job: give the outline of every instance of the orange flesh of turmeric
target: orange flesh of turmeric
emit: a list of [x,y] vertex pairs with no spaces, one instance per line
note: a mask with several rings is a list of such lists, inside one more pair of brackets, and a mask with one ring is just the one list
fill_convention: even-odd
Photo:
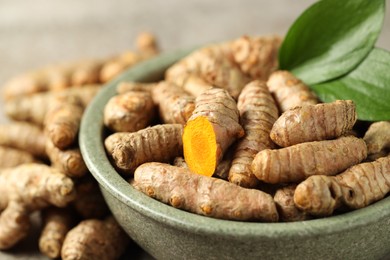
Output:
[[184,156],[189,168],[194,172],[203,175],[211,177],[215,170],[217,163],[217,155],[218,151],[217,147],[216,136],[212,124],[208,121],[207,117],[199,116],[193,120],[189,121],[184,129],[183,138],[183,142]]

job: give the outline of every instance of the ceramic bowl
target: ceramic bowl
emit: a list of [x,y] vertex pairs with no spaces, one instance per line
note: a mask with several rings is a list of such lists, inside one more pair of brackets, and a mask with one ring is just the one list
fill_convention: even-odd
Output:
[[119,175],[111,165],[104,149],[103,141],[106,134],[103,125],[103,109],[109,98],[115,95],[117,83],[122,80],[128,80],[146,82],[161,79],[165,70],[173,63],[190,51],[180,51],[174,53],[166,54],[143,63],[127,71],[117,79],[105,86],[89,106],[84,115],[80,131],[80,145],[83,156],[89,169],[98,182],[106,201],[117,220],[131,238],[152,256],[158,259],[389,259],[390,255],[390,198],[386,198],[368,207],[340,215],[326,218],[290,223],[251,223],[213,219],[173,208],[149,197],[131,187],[127,181]]

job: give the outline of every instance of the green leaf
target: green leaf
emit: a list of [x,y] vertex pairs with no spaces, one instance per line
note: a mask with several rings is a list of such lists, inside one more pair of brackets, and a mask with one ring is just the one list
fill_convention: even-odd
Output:
[[320,84],[315,85],[311,87],[323,102],[331,102],[338,99],[349,99],[355,101],[357,108],[358,118],[362,120],[373,121],[390,120],[390,52],[382,49],[374,48],[364,61],[352,72],[338,79]]
[[290,28],[282,44],[279,54],[279,61],[281,69],[289,70],[299,78],[310,85],[327,81],[336,78],[349,72],[355,68],[367,55],[372,49],[377,39],[382,27],[385,13],[385,0],[322,0],[309,7],[294,23]]

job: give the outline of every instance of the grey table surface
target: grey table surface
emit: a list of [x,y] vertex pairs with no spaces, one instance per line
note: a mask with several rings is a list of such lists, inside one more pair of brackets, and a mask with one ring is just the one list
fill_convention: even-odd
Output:
[[[134,47],[133,42],[138,32],[149,31],[156,34],[163,52],[210,42],[215,42],[234,38],[246,34],[285,34],[289,26],[304,9],[315,1],[311,0],[246,0],[242,1],[228,0],[206,0],[190,1],[170,0],[158,1],[114,0],[110,1],[102,0],[37,0],[33,1],[23,0],[0,0],[0,86],[9,78],[22,72],[49,64],[86,58],[104,58]],[[10,251],[0,252],[0,259],[47,259],[38,253],[37,239],[39,235],[39,217],[33,215],[34,227],[29,237],[19,245]],[[377,45],[390,50],[390,8],[387,6],[387,17]],[[150,257],[139,248],[131,246],[123,259],[150,259]],[[2,104],[0,105],[0,123],[7,123]]]

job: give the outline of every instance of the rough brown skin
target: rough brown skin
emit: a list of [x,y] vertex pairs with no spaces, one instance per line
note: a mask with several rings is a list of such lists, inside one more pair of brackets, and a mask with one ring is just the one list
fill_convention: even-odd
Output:
[[61,254],[62,260],[88,260],[92,259],[109,260],[117,259],[124,253],[126,248],[130,241],[129,237],[126,234],[120,227],[112,216],[103,221],[94,219],[91,219],[82,221],[68,233],[63,244]]
[[34,211],[43,209],[51,205],[59,207],[64,207],[75,198],[75,192],[74,185],[71,179],[55,169],[42,164],[25,164],[20,166],[3,170],[0,173],[0,212],[2,212],[0,216],[0,245],[0,249],[10,248],[26,236],[28,229],[30,225],[29,214]]
[[310,89],[301,81],[288,71],[276,71],[271,74],[267,82],[270,92],[273,94],[276,101],[279,106],[280,111],[283,112],[294,107],[308,104],[313,105],[318,103],[318,99]]
[[277,190],[274,196],[274,200],[276,204],[280,218],[280,220],[285,222],[300,221],[310,219],[310,217],[306,212],[302,211],[295,206],[294,201],[294,194],[296,187],[296,185],[288,185],[290,186],[283,187]]
[[45,149],[46,137],[43,131],[38,127],[34,125],[24,122],[14,122],[4,125],[0,125],[0,145],[21,150],[25,151],[31,154],[40,158],[47,158]]
[[11,201],[5,210],[1,212],[0,219],[0,250],[8,249],[12,247],[27,236],[31,226],[30,220],[29,213],[23,205],[15,201]]
[[7,100],[5,104],[5,111],[7,116],[14,120],[21,121],[27,121],[39,125],[43,125],[47,111],[48,111],[55,101],[58,95],[69,96],[74,96],[80,99],[82,106],[86,107],[100,89],[101,85],[87,85],[80,88],[71,88],[55,92],[38,93],[30,96],[24,96],[12,99],[13,100]]
[[77,137],[80,124],[81,120],[84,110],[84,108],[79,98],[75,96],[66,96],[60,95],[53,101],[52,105],[48,110],[45,116],[45,131],[47,135],[55,146],[63,150],[69,147],[77,141]]
[[59,208],[51,207],[42,211],[42,216],[43,228],[39,240],[39,249],[41,253],[52,259],[59,258],[61,255],[61,250],[65,237],[69,230],[73,227],[75,220],[74,216],[72,213],[72,211],[67,208]]
[[218,88],[211,88],[196,98],[196,106],[184,129],[183,136],[183,143],[184,157],[190,169],[196,173],[208,176],[212,176],[217,166],[222,159],[225,152],[234,141],[244,135],[244,131],[239,122],[239,112],[236,103],[226,90]]
[[155,117],[155,106],[153,102],[152,98],[150,94],[146,92],[131,91],[123,94],[117,95],[112,97],[107,103],[104,109],[104,125],[114,132],[134,132],[142,129],[150,125]]
[[243,36],[238,39],[232,42],[232,49],[233,57],[235,61],[239,66],[242,71],[248,75],[253,79],[267,80],[270,74],[277,69],[278,65],[278,50],[281,44],[282,40],[279,36],[265,36],[257,37]]
[[[233,98],[237,98],[243,88],[250,80],[250,78],[242,72],[234,62],[231,54],[230,43],[224,43],[220,44],[214,44],[197,50],[169,68],[166,73],[166,80],[174,83],[193,95],[196,91],[192,91],[191,88],[198,88],[205,89],[207,85],[226,89]],[[190,78],[191,80],[190,87],[185,85]]]
[[164,123],[181,124],[185,124],[192,114],[195,108],[195,98],[187,93],[181,88],[172,83],[166,82],[163,81],[157,84],[158,85],[152,89],[152,95],[154,102],[158,105],[160,117]]
[[98,183],[94,180],[92,176],[88,175],[81,179],[76,182],[76,188],[77,194],[76,198],[72,203],[72,205],[76,211],[83,219],[87,219],[96,218],[101,219],[105,217],[109,214],[109,210],[107,205],[99,188]]
[[275,147],[269,136],[272,126],[277,118],[278,116],[278,109],[273,98],[269,92],[265,82],[256,80],[245,86],[238,99],[237,107],[240,113],[240,120],[245,132],[245,136],[239,140],[235,148],[231,167],[229,171],[229,181],[243,187],[253,188],[258,184],[258,180],[251,171],[251,164],[256,154],[261,150]]
[[318,141],[299,144],[277,150],[272,150],[268,149],[260,151],[255,157],[252,164],[252,171],[259,180],[273,184],[278,183],[297,182],[302,181],[312,175],[334,175],[343,171],[349,167],[359,163],[367,157],[367,148],[365,142],[361,139],[351,136],[341,137],[335,140]]
[[105,141],[106,151],[113,161],[114,165],[124,174],[131,176],[136,168],[143,163],[152,161],[167,162],[182,154],[182,139],[181,139],[183,128],[182,124],[164,124],[162,125],[157,125],[143,129],[133,133],[118,133],[108,136]]
[[390,149],[390,122],[388,121],[379,121],[381,122],[376,122],[370,125],[369,129],[368,129],[363,138],[367,145],[368,154],[373,155],[382,153],[388,153]]
[[334,102],[312,105],[297,106],[284,112],[276,121],[272,128],[270,135],[271,139],[277,144],[282,147],[285,147],[304,142],[317,141],[336,138],[346,133],[352,129],[357,119],[357,115],[354,102],[350,100],[338,100]]
[[364,163],[353,166],[344,172],[336,176],[312,176],[297,186],[294,197],[295,204],[301,209],[311,214],[319,216],[324,216],[331,215],[335,209],[343,205],[353,209],[361,208],[371,204],[383,198],[390,190],[390,156],[379,158],[379,159],[373,162]]
[[152,162],[154,163],[146,163],[138,167],[134,175],[133,186],[148,195],[174,207],[186,210],[195,213],[215,218],[235,220],[254,220],[274,222],[278,220],[278,215],[275,204],[271,196],[261,191],[253,189],[246,189],[223,180],[192,173],[189,169],[181,168],[166,164]]
[[26,163],[31,163],[36,161],[36,160],[33,155],[25,151],[7,147],[1,146],[0,147],[0,159],[1,157],[0,164],[0,169],[13,167]]
[[46,143],[46,151],[49,157],[52,167],[56,168],[68,176],[74,178],[78,178],[84,176],[88,171],[88,170],[83,159],[79,147],[72,147],[65,150],[61,150],[58,148],[48,139]]
[[152,89],[158,84],[156,83],[149,83],[133,82],[123,81],[118,84],[116,89],[118,94],[123,94],[130,91],[139,91],[151,93]]

